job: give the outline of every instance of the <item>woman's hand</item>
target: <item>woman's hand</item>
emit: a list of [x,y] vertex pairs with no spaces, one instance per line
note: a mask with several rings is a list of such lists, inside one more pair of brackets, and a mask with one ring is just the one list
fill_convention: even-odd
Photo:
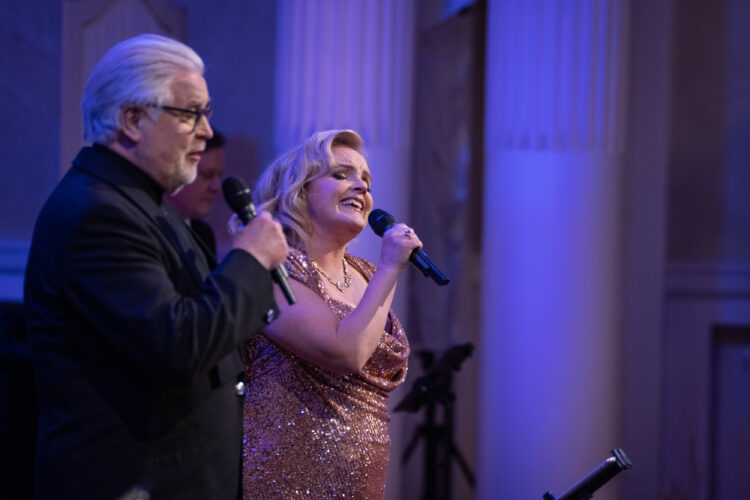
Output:
[[422,248],[422,242],[413,230],[404,223],[397,223],[384,233],[379,264],[377,269],[393,270],[400,274],[406,266],[412,251],[416,248]]

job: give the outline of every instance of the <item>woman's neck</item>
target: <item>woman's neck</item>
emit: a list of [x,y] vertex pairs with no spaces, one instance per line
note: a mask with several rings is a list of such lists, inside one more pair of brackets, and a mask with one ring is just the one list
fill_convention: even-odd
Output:
[[341,263],[346,252],[346,246],[342,246],[338,244],[332,244],[332,242],[325,242],[318,240],[313,240],[308,243],[307,254],[309,258],[313,260],[321,267],[327,270],[331,270],[338,275],[341,271]]

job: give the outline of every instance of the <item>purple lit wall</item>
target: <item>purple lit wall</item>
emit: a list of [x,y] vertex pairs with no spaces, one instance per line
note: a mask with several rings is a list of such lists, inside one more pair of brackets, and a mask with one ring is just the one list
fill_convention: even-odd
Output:
[[37,2],[44,5],[36,5],[32,2],[7,2],[3,1],[0,17],[0,104],[9,117],[0,125],[6,138],[0,148],[4,164],[0,169],[0,209],[4,215],[0,224],[0,300],[17,300],[21,292],[23,271],[33,224],[44,201],[58,179],[57,164],[59,152],[59,121],[60,91],[58,78],[60,73],[61,2]]

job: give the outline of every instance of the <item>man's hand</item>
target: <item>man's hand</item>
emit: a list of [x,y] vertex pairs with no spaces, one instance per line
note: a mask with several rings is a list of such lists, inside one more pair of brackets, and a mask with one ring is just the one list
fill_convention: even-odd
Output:
[[285,260],[289,250],[282,228],[281,224],[274,220],[268,212],[260,211],[256,217],[251,220],[249,224],[241,228],[234,238],[232,244],[232,248],[242,249],[250,253],[265,267],[270,271],[278,266]]

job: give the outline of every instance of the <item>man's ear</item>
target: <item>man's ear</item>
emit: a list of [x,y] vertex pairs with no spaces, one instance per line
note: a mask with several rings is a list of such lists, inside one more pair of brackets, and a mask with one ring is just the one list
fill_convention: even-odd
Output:
[[145,111],[141,108],[136,106],[129,106],[122,109],[119,117],[121,132],[131,143],[136,144],[139,142],[142,135],[141,123],[141,119],[144,118]]

